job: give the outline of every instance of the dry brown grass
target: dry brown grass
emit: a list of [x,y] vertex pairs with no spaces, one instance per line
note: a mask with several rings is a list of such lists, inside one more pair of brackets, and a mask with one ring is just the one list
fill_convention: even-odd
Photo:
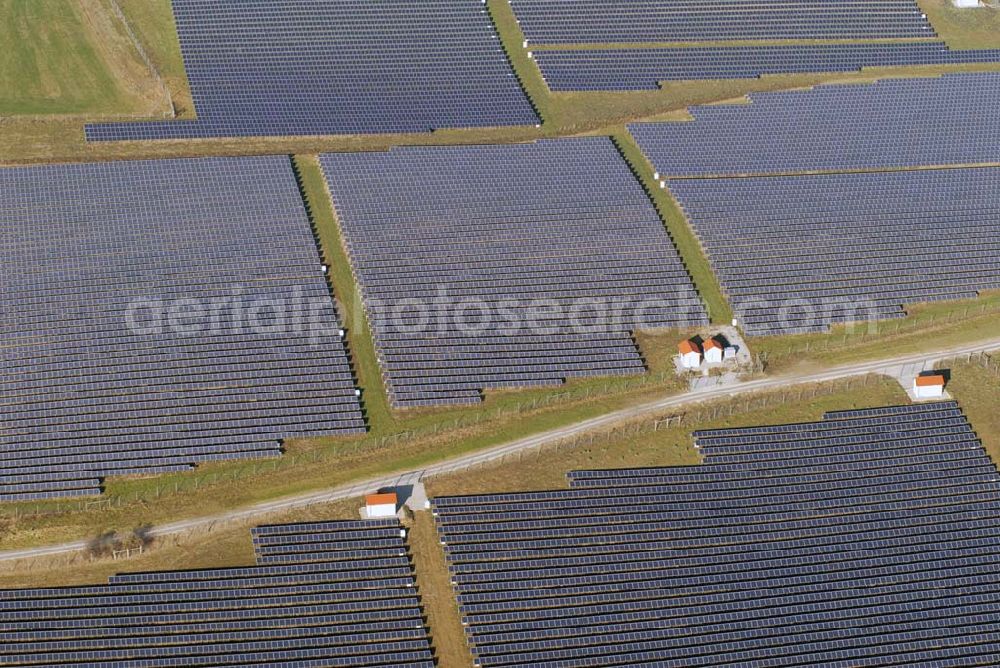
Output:
[[887,350],[899,355],[964,343],[976,343],[996,336],[996,325],[1000,311],[1000,291],[989,291],[976,299],[918,304],[907,307],[908,318],[900,320],[876,321],[849,326],[837,325],[830,332],[780,337],[763,337],[751,339],[748,344],[753,351],[768,357],[768,371],[773,372],[805,372],[811,369],[871,360],[885,355]]
[[993,49],[1000,48],[1000,9],[990,8],[969,9],[965,8],[961,9],[954,7],[952,0],[916,0],[927,16],[938,35],[953,49]]
[[157,539],[145,553],[127,560],[100,559],[91,560],[80,554],[42,558],[17,562],[0,562],[0,588],[47,587],[106,583],[108,577],[120,573],[231,567],[253,565],[255,561],[249,528],[261,524],[336,519],[357,519],[361,500],[353,499],[277,513],[249,522],[233,522],[211,528]]
[[418,512],[409,534],[409,543],[414,564],[421,601],[426,614],[433,645],[439,668],[452,668],[467,667],[472,664],[472,656],[468,646],[458,607],[451,584],[445,554],[437,535],[432,516],[427,512]]
[[691,432],[699,429],[788,423],[820,419],[826,410],[842,410],[909,403],[906,394],[897,382],[883,377],[871,377],[866,380],[855,379],[809,388],[799,388],[788,394],[782,391],[763,393],[751,398],[723,399],[679,412],[686,416],[682,423],[652,431],[646,430],[634,435],[627,429],[614,431],[608,435],[582,439],[572,444],[532,451],[482,468],[433,478],[427,482],[428,494],[432,496],[461,495],[488,492],[515,492],[566,488],[566,475],[569,471],[587,469],[677,466],[698,464],[700,459],[694,447]]
[[951,377],[947,390],[959,403],[994,462],[1000,465],[1000,413],[997,409],[1000,404],[1000,358],[990,366],[985,367],[975,362],[958,361],[950,364],[944,362],[943,367],[948,367],[951,373]]
[[[155,78],[143,61],[121,22],[110,11],[105,0],[0,0],[0,45],[0,116],[29,115],[52,118],[54,123],[68,127],[81,124],[83,118],[98,116],[160,116],[168,109]],[[8,131],[5,127],[0,133],[1,144]]]

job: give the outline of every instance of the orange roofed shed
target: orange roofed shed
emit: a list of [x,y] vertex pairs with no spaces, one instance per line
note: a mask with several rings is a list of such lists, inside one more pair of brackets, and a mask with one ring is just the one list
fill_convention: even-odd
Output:
[[365,496],[366,514],[369,519],[378,518],[395,517],[397,510],[398,498],[396,493],[379,493]]
[[679,353],[683,355],[691,353],[701,354],[701,349],[695,342],[691,340],[686,340],[681,342],[678,346]]
[[689,340],[684,340],[678,346],[679,354],[682,368],[693,369],[698,368],[701,364],[702,358],[701,347],[695,341]]
[[946,380],[944,376],[940,374],[927,375],[917,376],[914,380],[913,394],[918,399],[937,399],[943,397]]
[[724,347],[719,341],[714,338],[709,338],[704,344],[704,353],[705,361],[711,364],[717,364],[723,362],[724,351]]

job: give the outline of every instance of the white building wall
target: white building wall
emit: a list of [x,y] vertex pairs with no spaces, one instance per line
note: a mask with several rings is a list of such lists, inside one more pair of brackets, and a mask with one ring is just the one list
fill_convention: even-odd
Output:
[[682,366],[685,368],[691,369],[700,367],[701,363],[701,355],[694,352],[683,354],[681,360]]
[[396,516],[396,508],[394,504],[379,504],[375,505],[367,505],[367,514],[369,518],[390,518]]
[[919,386],[914,383],[914,393],[917,398],[924,398],[928,399],[935,398],[939,398],[943,397],[943,387],[938,385],[932,386]]

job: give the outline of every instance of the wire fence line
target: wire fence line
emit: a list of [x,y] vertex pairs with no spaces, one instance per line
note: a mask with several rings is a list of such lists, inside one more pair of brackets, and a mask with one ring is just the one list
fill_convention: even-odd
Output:
[[985,302],[978,305],[971,305],[943,313],[933,313],[877,323],[875,328],[859,327],[852,333],[845,333],[841,336],[830,335],[818,341],[808,341],[804,344],[786,348],[779,352],[767,352],[764,357],[765,361],[772,361],[788,357],[798,357],[804,354],[842,350],[848,346],[902,334],[913,333],[934,324],[949,324],[1000,312],[1000,301],[992,303]]
[[[433,437],[492,421],[520,415],[557,404],[589,399],[597,396],[611,398],[649,387],[662,386],[676,375],[668,370],[615,382],[609,381],[600,386],[588,385],[542,396],[490,410],[480,410],[447,422],[438,422],[428,427],[407,430],[384,436],[339,444],[333,450],[288,454],[276,459],[256,460],[244,466],[234,466],[226,470],[189,474],[180,479],[124,494],[111,493],[102,498],[85,500],[54,508],[40,504],[15,506],[12,512],[15,520],[63,514],[69,511],[100,511],[159,500],[166,496],[199,491],[203,487],[230,480],[234,482],[307,464],[317,464],[340,454],[377,454],[403,442]],[[989,310],[1000,310],[999,304],[991,305]],[[822,347],[815,347],[812,351],[821,351]],[[985,312],[988,306],[984,304],[981,312]]]
[[133,46],[144,63],[149,70],[163,97],[169,110],[164,116],[168,118],[176,118],[176,110],[170,90],[157,67],[133,29],[131,23],[117,1],[118,0],[107,0],[108,4],[124,28]]
[[[501,466],[513,460],[520,461],[525,455],[550,451],[558,452],[584,447],[592,447],[628,438],[634,438],[659,432],[666,418],[670,427],[682,427],[686,424],[697,424],[783,405],[791,401],[799,402],[869,385],[871,377],[867,375],[806,387],[768,391],[754,397],[725,397],[699,404],[681,411],[669,410],[640,417],[634,420],[554,440],[540,439],[535,442],[512,444],[495,448],[456,460],[429,466],[419,471],[394,474],[354,484],[345,485],[328,491],[269,504],[266,510],[258,506],[224,515],[207,522],[183,521],[154,528],[151,533],[158,539],[171,541],[174,546],[181,546],[180,536],[186,533],[196,537],[255,523],[264,515],[290,511],[300,508],[360,498],[367,494],[398,486],[402,480],[425,479],[494,466]],[[88,559],[83,553],[85,542],[81,542],[75,552],[57,555],[57,563],[73,565]],[[14,572],[39,568],[32,558],[7,562],[3,569]]]
[[[872,375],[894,369],[902,360],[886,361],[881,367],[877,364],[859,365],[854,369],[843,370],[844,377],[825,379],[824,374],[798,379],[770,379],[740,386],[720,387],[703,393],[678,395],[652,405],[627,409],[581,422],[572,427],[527,438],[428,466],[419,471],[420,476],[425,478],[463,471],[504,460],[510,456],[543,447],[565,447],[583,442],[594,443],[600,433],[612,438],[658,430],[658,424],[665,417],[676,417],[677,407],[693,405],[683,412],[680,423],[696,423],[764,409],[792,401],[799,402],[870,384]],[[397,480],[414,474],[408,471],[321,493],[290,500],[283,508],[296,507],[360,496],[393,485]],[[991,358],[990,353],[1000,348],[1000,341],[992,341],[963,355],[969,359]],[[943,350],[941,354],[917,354],[909,357],[925,359],[946,359],[954,352]],[[756,396],[738,397],[752,392],[761,392]]]
[[431,438],[493,421],[499,421],[557,405],[599,397],[612,398],[645,388],[663,386],[673,374],[665,371],[615,382],[608,381],[601,386],[588,385],[542,396],[489,410],[481,410],[444,422],[438,422],[428,427],[407,430],[384,436],[336,444],[333,449],[285,454],[279,458],[254,460],[243,466],[229,464],[227,470],[198,472],[196,468],[178,479],[153,485],[144,489],[120,494],[111,491],[101,498],[80,500],[75,502],[62,501],[55,507],[40,503],[15,505],[11,513],[15,520],[61,515],[70,512],[97,512],[160,500],[171,495],[194,492],[204,487],[228,481],[234,482],[305,465],[318,464],[345,454],[375,454],[389,450],[400,443]]
[[[466,470],[545,446],[564,447],[570,443],[601,438],[600,434],[611,433],[614,438],[656,429],[657,422],[683,408],[686,422],[698,422],[724,415],[766,408],[791,399],[814,398],[840,381],[848,383],[868,383],[871,374],[890,374],[901,365],[917,361],[936,361],[960,358],[971,360],[989,359],[994,364],[993,352],[1000,351],[1000,338],[988,341],[949,348],[929,353],[918,353],[895,358],[846,366],[808,375],[764,378],[740,384],[673,396],[606,414],[565,427],[435,464],[418,471],[404,471],[330,489],[257,505],[220,515],[176,522],[152,528],[153,535],[161,538],[195,530],[212,530],[236,521],[254,520],[281,511],[352,498],[393,486],[400,480],[413,478],[415,474],[423,478]],[[83,550],[84,541],[72,543],[0,553],[0,562],[55,555]],[[727,398],[737,400],[726,403]]]

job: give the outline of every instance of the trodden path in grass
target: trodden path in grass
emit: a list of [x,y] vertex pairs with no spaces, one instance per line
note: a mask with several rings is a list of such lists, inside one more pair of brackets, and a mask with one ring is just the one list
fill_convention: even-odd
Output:
[[[262,518],[276,512],[339,500],[356,498],[395,485],[403,479],[411,480],[415,474],[425,478],[456,471],[498,460],[519,452],[549,445],[635,419],[706,401],[807,384],[827,382],[872,374],[893,374],[900,367],[921,363],[928,364],[965,355],[1000,351],[1000,336],[988,340],[940,348],[935,350],[889,357],[874,361],[830,367],[824,370],[776,375],[729,386],[717,386],[651,401],[489,448],[438,462],[419,471],[402,471],[384,476],[359,480],[351,484],[315,491],[257,504],[231,511],[164,524],[153,528],[152,533],[158,538],[207,527],[213,524]],[[27,559],[77,552],[85,549],[86,541],[75,541],[54,545],[0,552],[0,561]]]

